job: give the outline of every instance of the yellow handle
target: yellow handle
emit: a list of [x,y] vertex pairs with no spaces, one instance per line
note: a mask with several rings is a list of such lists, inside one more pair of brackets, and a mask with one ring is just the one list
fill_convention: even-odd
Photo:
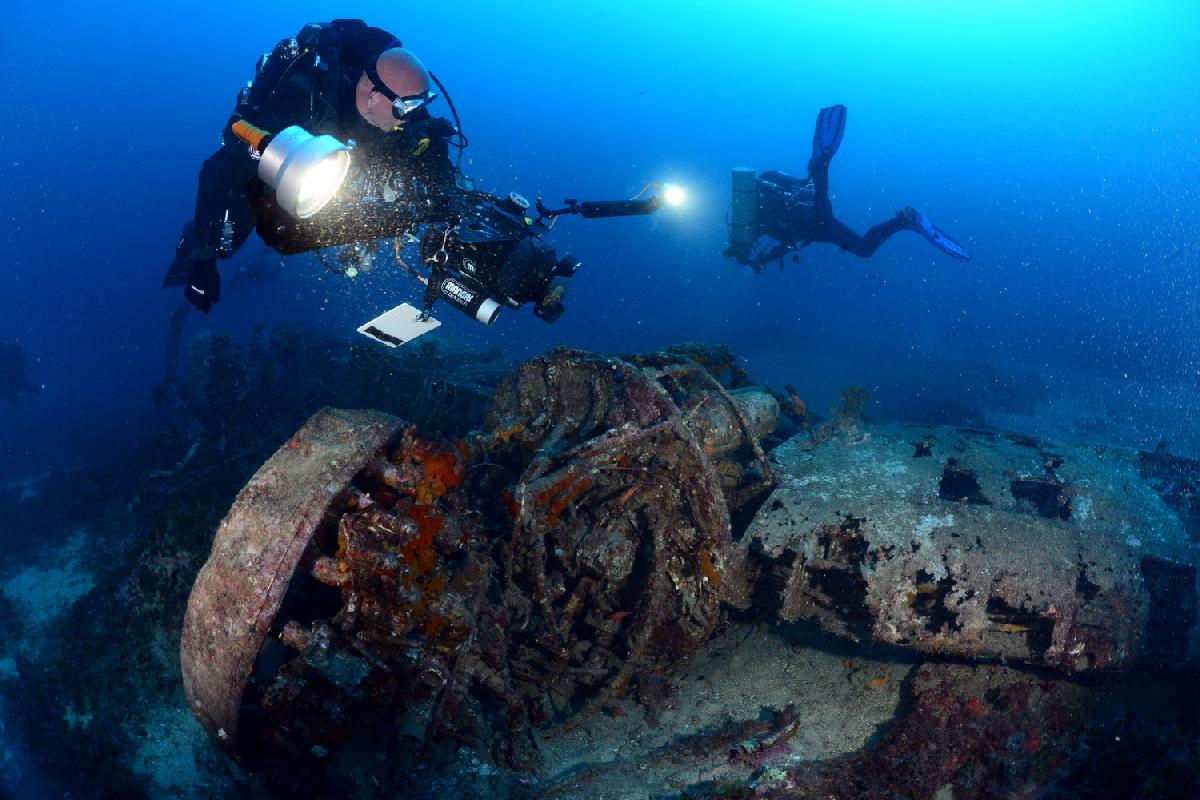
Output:
[[231,125],[231,129],[234,134],[258,153],[261,153],[263,148],[263,142],[272,135],[267,131],[261,129],[244,120],[239,120]]

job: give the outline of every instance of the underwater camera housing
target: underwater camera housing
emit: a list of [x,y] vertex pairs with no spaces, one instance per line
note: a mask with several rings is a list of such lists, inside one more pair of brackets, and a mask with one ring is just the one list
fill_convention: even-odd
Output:
[[555,250],[540,237],[544,226],[524,218],[519,196],[502,200],[488,197],[474,204],[453,226],[429,226],[420,237],[421,263],[430,269],[424,300],[425,313],[440,299],[484,324],[492,325],[503,307],[516,309],[527,303],[534,303],[534,315],[546,322],[555,322],[565,310],[562,301],[568,280],[582,264],[570,256],[558,257]]

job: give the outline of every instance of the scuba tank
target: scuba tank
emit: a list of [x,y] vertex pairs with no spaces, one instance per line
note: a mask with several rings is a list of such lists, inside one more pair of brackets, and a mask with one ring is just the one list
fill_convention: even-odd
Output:
[[749,252],[758,238],[757,219],[758,193],[756,172],[751,168],[733,168],[732,173],[732,197],[729,239],[729,249],[733,252]]

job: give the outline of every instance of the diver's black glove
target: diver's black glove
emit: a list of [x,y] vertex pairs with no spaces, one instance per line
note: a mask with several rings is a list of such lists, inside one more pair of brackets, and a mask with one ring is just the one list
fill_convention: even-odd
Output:
[[194,259],[184,293],[185,298],[200,311],[206,314],[211,310],[212,306],[220,300],[221,288],[220,278],[215,259]]

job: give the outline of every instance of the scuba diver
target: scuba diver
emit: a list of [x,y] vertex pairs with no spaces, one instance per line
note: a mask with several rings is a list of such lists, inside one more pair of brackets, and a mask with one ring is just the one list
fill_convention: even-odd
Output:
[[[582,263],[557,252],[543,238],[560,215],[596,218],[649,214],[684,200],[680,188],[651,182],[631,200],[567,201],[556,210],[513,193],[501,198],[477,190],[458,168],[466,143],[454,104],[440,81],[391,34],[355,19],[309,24],[258,61],[255,79],[239,93],[235,109],[223,131],[222,146],[202,167],[193,221],[186,224],[163,287],[183,285],[186,300],[206,314],[220,298],[221,284],[216,262],[231,257],[254,230],[280,256],[312,251],[329,271],[351,279],[375,263],[383,239],[392,239],[396,263],[424,285],[422,309],[403,303],[359,327],[357,331],[393,348],[439,326],[430,311],[438,300],[489,326],[503,308],[517,309],[530,302],[537,318],[552,323],[562,314],[566,284]],[[435,86],[445,97],[455,123],[429,114]],[[408,246],[419,251],[415,266],[405,260]],[[450,163],[449,147],[458,148],[456,163]],[[321,251],[337,247],[331,259]]]
[[42,391],[44,387],[30,381],[28,362],[25,352],[15,340],[0,339],[0,397],[7,400],[13,405],[17,404],[19,396],[24,392],[36,393]]
[[[428,219],[444,217],[458,174],[448,155],[449,146],[465,147],[466,141],[456,126],[429,113],[428,106],[438,95],[432,86],[438,81],[394,35],[356,19],[307,24],[296,37],[282,40],[257,62],[254,80],[239,92],[234,111],[222,132],[222,146],[201,168],[193,221],[185,225],[174,260],[163,282],[164,288],[185,285],[185,298],[205,314],[220,300],[221,283],[216,261],[230,258],[256,228],[266,242],[282,254],[377,238],[381,229],[396,231]],[[346,178],[351,190],[326,206],[326,216],[339,219],[336,230],[282,213],[275,196],[257,176],[268,145],[244,132],[278,133],[296,125],[313,135],[327,134],[342,142],[353,140],[353,166]]]
[[[834,217],[829,194],[829,165],[843,138],[847,109],[842,104],[821,109],[817,119],[807,177],[799,178],[772,170],[756,176],[752,169],[737,168],[733,172],[733,200],[730,239],[724,254],[760,273],[770,262],[782,263],[784,256],[815,242],[830,242],[860,257],[869,258],[891,235],[906,230],[918,233],[943,252],[958,260],[970,261],[970,254],[944,231],[911,207],[905,207],[889,220],[874,226],[861,236]],[[762,236],[774,240],[774,245],[755,253],[756,244]]]

